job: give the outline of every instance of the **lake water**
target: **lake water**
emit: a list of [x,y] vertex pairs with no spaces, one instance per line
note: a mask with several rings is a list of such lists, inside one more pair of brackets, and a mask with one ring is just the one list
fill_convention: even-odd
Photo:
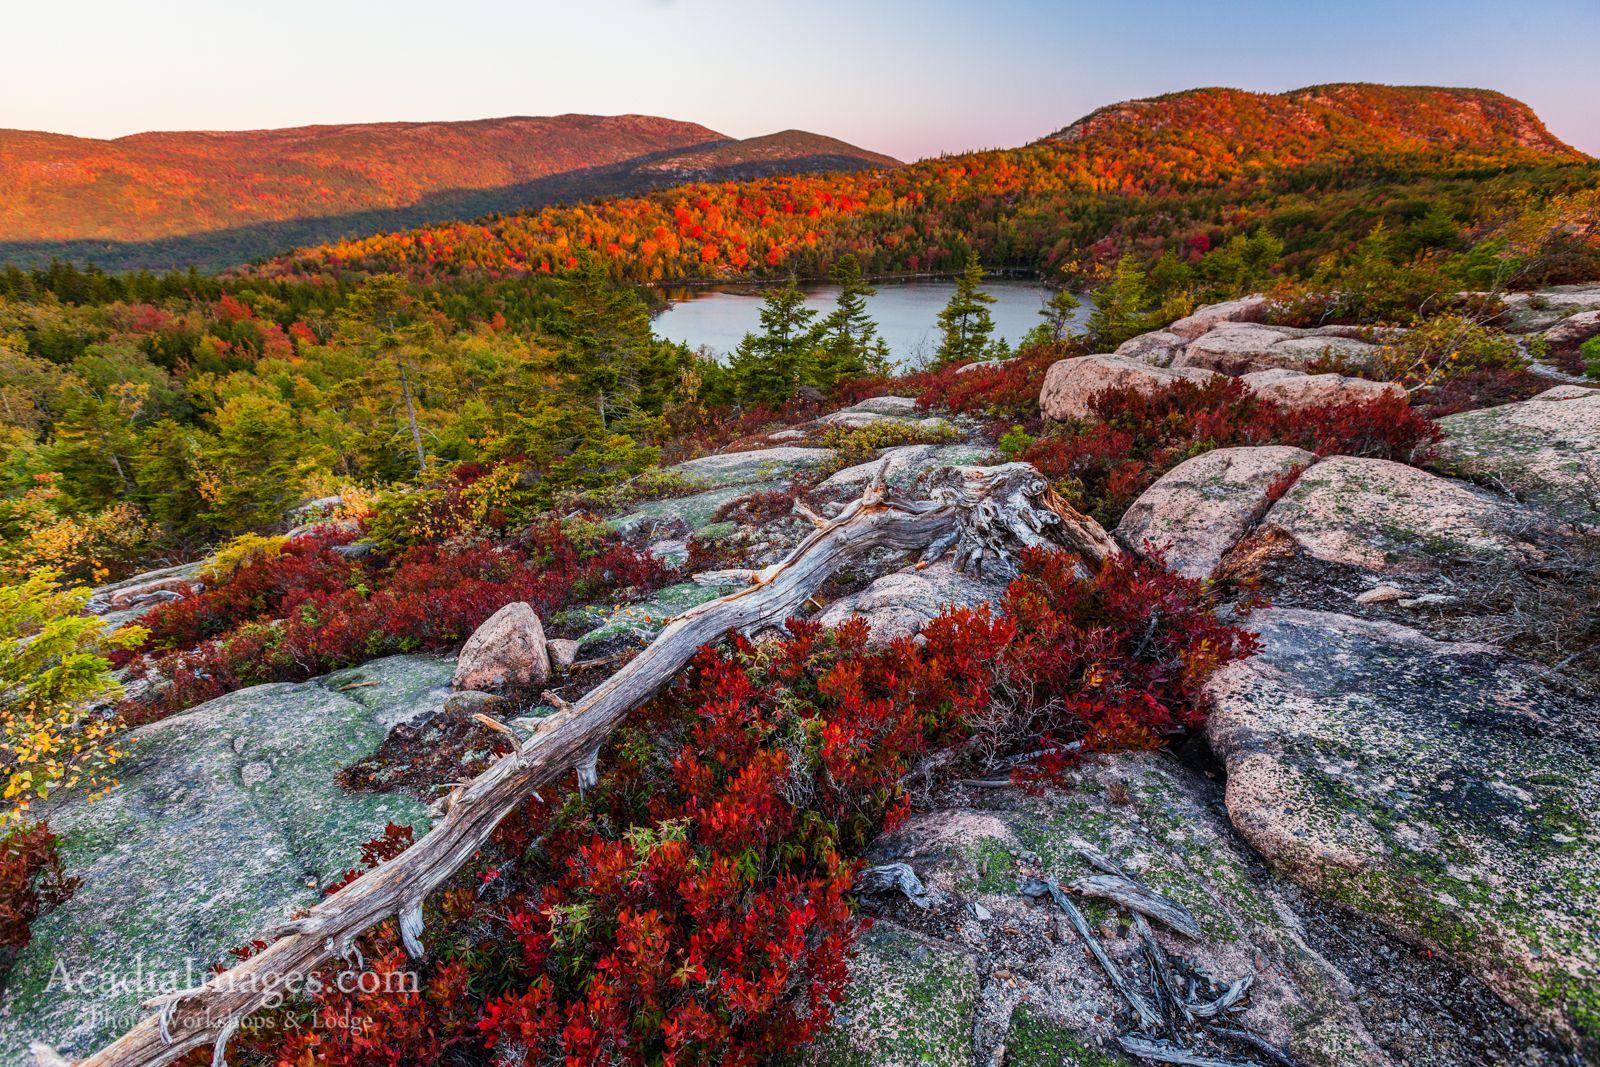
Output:
[[[686,288],[665,290],[674,303],[652,321],[656,337],[698,349],[703,347],[725,359],[747,333],[758,332],[762,291],[754,287],[696,289]],[[956,289],[953,281],[876,282],[877,294],[867,300],[867,308],[896,361],[913,368],[925,362],[938,346],[937,316]],[[1014,344],[1039,321],[1039,309],[1051,290],[1037,280],[990,279],[982,287],[997,300],[990,308],[998,334]],[[803,287],[807,306],[825,315],[835,307],[839,287],[823,284]],[[1089,314],[1087,303],[1078,312],[1079,324]]]

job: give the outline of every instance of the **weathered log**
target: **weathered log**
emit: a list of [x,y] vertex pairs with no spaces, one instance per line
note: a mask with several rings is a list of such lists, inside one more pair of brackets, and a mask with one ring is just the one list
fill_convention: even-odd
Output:
[[1183,906],[1150,890],[1132,879],[1121,875],[1104,874],[1079,878],[1067,887],[1081,895],[1109,900],[1133,912],[1142,914],[1193,940],[1201,940],[1203,935],[1193,915]]
[[[1120,550],[1100,526],[1058,500],[1040,475],[1028,464],[1013,463],[987,468],[957,468],[936,472],[931,500],[911,503],[890,500],[881,469],[859,499],[812,531],[786,559],[753,573],[748,586],[690,609],[673,619],[647,648],[569,708],[550,717],[532,739],[442,800],[440,820],[410,848],[267,934],[265,950],[169,1001],[117,1040],[79,1063],[79,1067],[157,1067],[197,1048],[226,1042],[236,1024],[322,965],[349,956],[359,935],[383,920],[398,916],[407,949],[422,954],[422,903],[480,849],[497,825],[541,785],[577,768],[581,785],[593,781],[595,752],[626,715],[668,683],[701,647],[733,631],[752,633],[784,623],[833,573],[880,547],[919,552],[931,562],[955,547],[958,565],[1016,570],[1015,553],[1024,546],[1067,548],[1078,553],[1091,570]],[[34,1051],[37,1064],[57,1067],[65,1061],[42,1045]]]
[[1227,1060],[1193,1053],[1167,1041],[1151,1040],[1126,1034],[1117,1039],[1119,1047],[1127,1054],[1150,1061],[1187,1067],[1253,1067],[1249,1063],[1233,1060]]

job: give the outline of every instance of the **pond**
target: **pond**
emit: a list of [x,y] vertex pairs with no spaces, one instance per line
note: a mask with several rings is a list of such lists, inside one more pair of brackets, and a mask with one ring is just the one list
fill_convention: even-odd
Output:
[[[654,318],[653,329],[657,337],[696,349],[705,348],[722,360],[732,353],[745,334],[758,331],[762,289],[753,286],[721,288],[670,288],[663,291],[674,303]],[[938,345],[937,317],[955,290],[954,280],[876,282],[877,294],[867,300],[867,310],[890,349],[893,359],[907,367],[918,367],[927,361]],[[1052,290],[1038,280],[988,279],[982,288],[997,300],[990,308],[997,334],[1014,344],[1039,321],[1039,309]],[[834,308],[838,292],[837,285],[803,285],[807,306],[825,315]],[[1079,325],[1091,310],[1086,301],[1076,317]]]

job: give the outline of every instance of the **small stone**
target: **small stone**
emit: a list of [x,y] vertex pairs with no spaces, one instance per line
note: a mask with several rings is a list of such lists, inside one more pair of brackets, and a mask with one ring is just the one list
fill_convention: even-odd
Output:
[[971,911],[976,919],[981,922],[986,922],[992,920],[992,913],[983,905],[979,902],[973,900],[970,904]]
[[564,673],[571,669],[577,658],[580,647],[580,642],[569,639],[552,639],[547,642],[546,646],[553,667],[556,671]]
[[1371,605],[1389,602],[1406,598],[1411,595],[1404,590],[1392,585],[1383,584],[1359,594],[1355,598],[1356,602],[1363,605]]

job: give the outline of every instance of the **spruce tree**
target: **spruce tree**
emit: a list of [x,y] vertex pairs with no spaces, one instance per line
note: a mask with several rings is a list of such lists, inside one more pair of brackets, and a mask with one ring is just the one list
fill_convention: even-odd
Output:
[[938,317],[942,340],[934,356],[934,366],[942,366],[970,362],[986,357],[994,325],[988,306],[995,302],[994,298],[980,289],[984,274],[975,256],[969,258],[963,273],[957,280],[955,292]]
[[1063,287],[1055,290],[1043,303],[1039,312],[1040,322],[1027,333],[1019,344],[1019,348],[1027,348],[1037,344],[1060,343],[1073,335],[1073,318],[1080,306],[1080,301],[1071,291]]
[[792,276],[787,285],[768,294],[760,311],[761,334],[746,334],[729,364],[736,395],[746,405],[779,406],[796,395],[802,387],[815,385],[819,366],[819,350],[823,337],[822,327],[814,321],[818,313],[804,306],[804,295]]
[[854,255],[847,254],[840,259],[829,272],[830,279],[841,288],[836,307],[822,322],[823,338],[821,376],[826,387],[842,379],[887,373],[889,369],[888,346],[878,334],[876,324],[866,312],[866,299],[878,291],[863,279],[859,263]]
[[1096,306],[1086,324],[1089,335],[1099,350],[1109,350],[1151,328],[1152,300],[1144,275],[1131,256],[1123,255],[1118,261],[1109,280],[1095,294]]

